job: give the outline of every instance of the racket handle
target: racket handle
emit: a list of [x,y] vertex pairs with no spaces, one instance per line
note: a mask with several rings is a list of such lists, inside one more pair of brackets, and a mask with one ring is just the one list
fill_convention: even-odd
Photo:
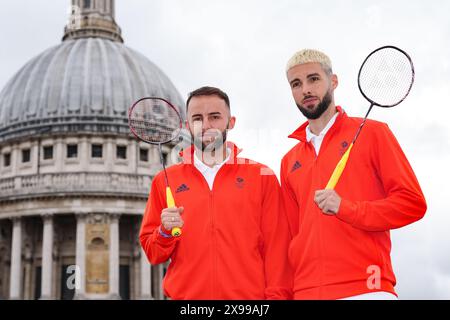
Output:
[[353,146],[353,142],[351,144],[342,157],[336,166],[336,167],[333,172],[333,173],[328,182],[325,189],[334,189],[340,178],[344,170],[349,157],[350,152]]
[[[173,195],[169,186],[167,186],[166,189],[166,200],[167,206],[168,208],[172,208],[175,207],[175,203]],[[177,227],[173,227],[171,231],[172,236],[177,237],[179,237],[181,234],[181,229]]]

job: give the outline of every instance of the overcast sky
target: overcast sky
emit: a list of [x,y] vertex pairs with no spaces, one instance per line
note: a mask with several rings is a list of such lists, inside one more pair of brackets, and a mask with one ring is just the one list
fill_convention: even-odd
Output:
[[[278,172],[281,158],[296,142],[286,137],[305,120],[294,104],[285,76],[285,64],[293,53],[303,48],[317,48],[327,53],[332,60],[334,72],[338,75],[340,83],[335,93],[336,103],[341,106],[351,115],[363,117],[369,105],[357,90],[356,77],[361,63],[368,53],[379,46],[391,44],[401,47],[411,55],[416,67],[416,80],[411,93],[404,103],[394,109],[374,109],[369,117],[388,123],[402,146],[419,180],[428,202],[428,210],[424,219],[410,226],[391,232],[393,245],[393,265],[398,281],[396,289],[402,299],[450,299],[450,211],[447,203],[449,198],[450,128],[448,117],[450,113],[450,1],[442,0],[424,1],[420,0],[374,1],[252,0],[116,0],[116,20],[121,28],[126,45],[141,52],[160,67],[171,79],[183,97],[190,91],[204,85],[218,86],[230,95],[232,112],[237,118],[236,127],[228,136],[244,150],[242,155],[266,164]],[[68,13],[70,0],[0,0],[0,90],[13,75],[29,60],[49,47],[60,43]]]

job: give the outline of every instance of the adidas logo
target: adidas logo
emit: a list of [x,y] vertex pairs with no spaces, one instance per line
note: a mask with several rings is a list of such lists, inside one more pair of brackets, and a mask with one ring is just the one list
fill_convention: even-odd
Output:
[[298,161],[296,161],[293,166],[291,170],[291,172],[293,172],[298,169],[302,167],[301,163]]
[[186,184],[182,184],[176,189],[176,193],[178,193],[190,190],[188,186]]
[[245,184],[245,180],[241,177],[237,177],[236,180],[236,186],[241,189],[244,188]]

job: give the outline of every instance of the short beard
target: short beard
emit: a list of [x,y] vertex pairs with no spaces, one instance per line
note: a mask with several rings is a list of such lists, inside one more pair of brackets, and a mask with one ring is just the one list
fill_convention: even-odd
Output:
[[332,98],[330,89],[329,89],[323,98],[314,110],[309,110],[301,105],[297,103],[298,108],[305,117],[309,120],[313,120],[317,119],[327,110],[331,103]]
[[212,142],[208,144],[203,142],[201,138],[195,138],[191,131],[191,137],[195,146],[203,152],[213,152],[223,146],[226,141],[227,137],[228,125],[227,128],[223,131],[222,132],[222,139],[216,139]]

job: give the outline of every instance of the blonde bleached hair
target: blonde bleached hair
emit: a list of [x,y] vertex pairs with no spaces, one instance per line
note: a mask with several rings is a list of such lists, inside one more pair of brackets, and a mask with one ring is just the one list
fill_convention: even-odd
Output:
[[308,63],[320,63],[327,74],[332,74],[332,64],[330,59],[327,55],[320,51],[313,49],[304,49],[297,52],[291,57],[287,63],[286,68],[286,74],[289,70],[295,66]]

